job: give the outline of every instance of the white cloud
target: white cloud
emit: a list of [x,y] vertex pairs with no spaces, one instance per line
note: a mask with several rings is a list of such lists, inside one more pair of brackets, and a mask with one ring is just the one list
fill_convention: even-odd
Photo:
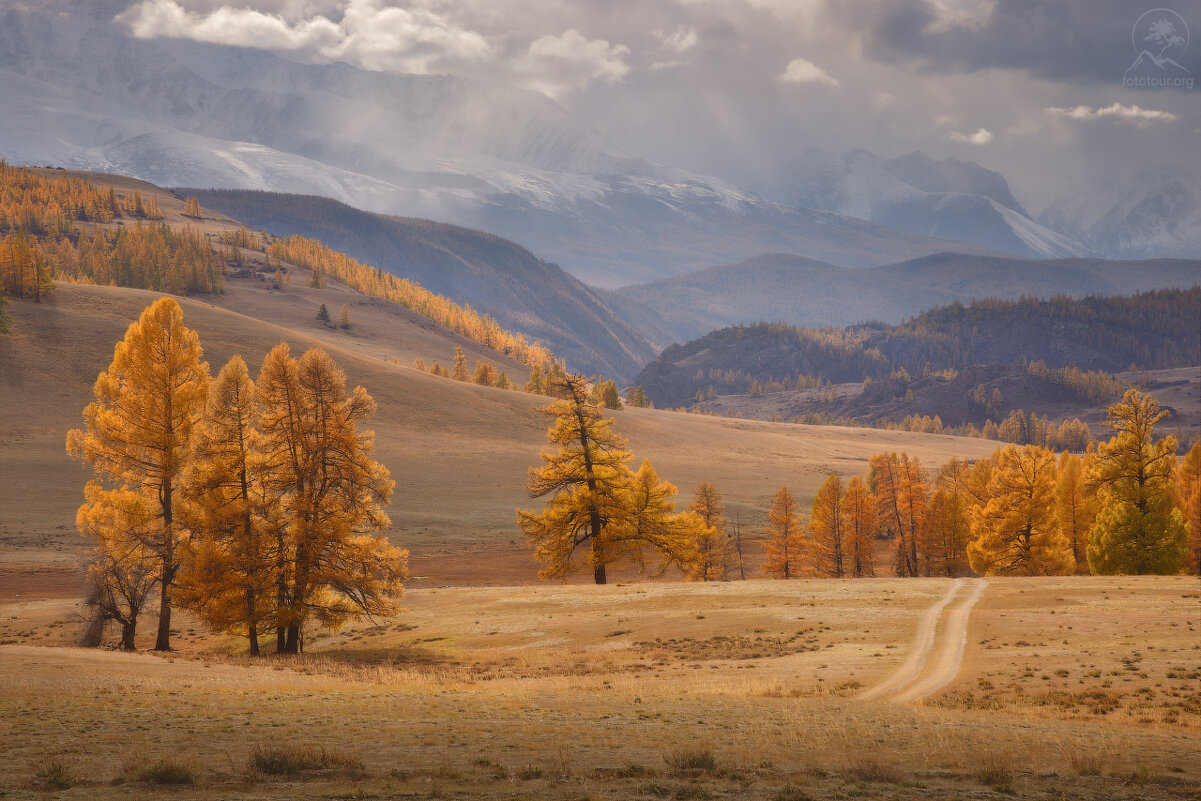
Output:
[[1126,106],[1116,102],[1110,106],[1094,108],[1082,105],[1071,107],[1049,107],[1045,110],[1052,114],[1074,120],[1087,121],[1108,118],[1112,118],[1144,127],[1157,122],[1170,122],[1178,120],[1178,116],[1169,112],[1142,108],[1136,105]]
[[975,133],[968,135],[955,131],[950,132],[949,137],[950,141],[981,146],[986,145],[992,142],[994,137],[992,133],[984,128],[979,128]]
[[823,69],[810,61],[803,58],[797,58],[789,62],[784,72],[778,77],[782,82],[789,83],[803,84],[814,83],[831,87],[839,87],[839,82],[831,76]]
[[662,31],[656,31],[654,35],[662,42],[664,48],[676,54],[681,54],[695,46],[699,40],[698,34],[694,28],[686,25],[680,25],[672,33],[668,34]]
[[493,49],[480,34],[459,27],[434,11],[422,8],[401,8],[381,6],[377,0],[349,0],[339,23],[319,14],[291,24],[280,15],[244,8],[222,7],[205,15],[189,11],[174,0],[142,0],[116,17],[117,22],[126,25],[137,38],[174,37],[221,44],[275,50],[306,50],[325,61],[345,60],[370,70],[422,73],[437,72],[486,58]]
[[589,40],[575,29],[570,29],[559,36],[542,36],[531,43],[526,54],[517,61],[516,69],[525,85],[553,97],[582,88],[595,81],[618,83],[631,71],[624,59],[630,52],[628,47],[601,39]]

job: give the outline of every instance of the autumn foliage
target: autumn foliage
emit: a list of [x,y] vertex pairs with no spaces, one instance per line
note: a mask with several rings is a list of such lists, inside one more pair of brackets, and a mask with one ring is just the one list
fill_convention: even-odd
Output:
[[85,428],[68,434],[67,450],[93,467],[99,480],[90,482],[77,517],[78,528],[96,543],[89,565],[89,601],[98,622],[115,621],[122,626],[122,647],[133,648],[138,616],[151,589],[159,590],[159,625],[156,649],[169,650],[171,609],[176,605],[188,607],[215,630],[245,634],[257,655],[259,634],[274,628],[279,652],[298,653],[307,623],[331,628],[363,614],[395,614],[407,568],[407,553],[390,545],[378,532],[390,523],[384,511],[394,485],[386,468],[372,459],[373,433],[359,427],[376,407],[364,388],[347,389],[344,374],[322,349],[309,350],[298,361],[283,343],[269,354],[255,383],[241,357],[235,355],[212,382],[195,332],[184,327],[178,302],[165,297],[148,308],[117,345],[112,365],[96,380],[96,401],[84,410]]

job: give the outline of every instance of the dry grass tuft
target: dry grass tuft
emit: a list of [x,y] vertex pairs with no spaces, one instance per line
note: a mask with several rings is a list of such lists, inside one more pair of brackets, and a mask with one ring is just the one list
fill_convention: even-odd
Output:
[[364,769],[362,761],[357,758],[335,750],[289,745],[277,745],[266,747],[259,745],[252,752],[249,762],[249,768],[252,772],[268,776],[294,777],[308,773],[327,771],[343,771],[350,774],[361,774]]
[[689,748],[679,748],[671,751],[664,755],[664,759],[667,764],[674,772],[681,773],[699,772],[710,773],[718,771],[719,767],[718,761],[712,749],[708,747],[702,746]]
[[192,765],[175,759],[163,757],[149,764],[138,767],[127,767],[123,773],[124,780],[163,786],[178,786],[195,784],[198,779],[199,771]]
[[76,785],[77,781],[67,766],[59,760],[55,759],[48,762],[40,768],[35,775],[34,786],[39,789],[58,791],[70,789]]
[[847,772],[852,777],[861,781],[889,784],[900,784],[904,782],[906,777],[900,769],[894,764],[884,761],[873,755],[866,755],[855,758],[852,762]]

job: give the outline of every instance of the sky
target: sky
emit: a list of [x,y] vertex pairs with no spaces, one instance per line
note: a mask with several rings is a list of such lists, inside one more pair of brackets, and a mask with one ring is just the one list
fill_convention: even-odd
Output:
[[[812,148],[837,153],[860,147],[886,157],[922,150],[935,157],[974,161],[1006,174],[1018,199],[1036,211],[1056,198],[1141,169],[1201,165],[1201,90],[1185,83],[1201,75],[1201,7],[1194,1],[1163,11],[1151,0],[495,0],[136,0],[119,13],[116,20],[140,38],[178,37],[266,49],[293,60],[315,62],[345,61],[365,69],[401,73],[451,74],[516,84],[545,93],[629,154],[756,187],[770,184],[782,168]],[[1177,87],[1124,86],[1124,76],[1143,50],[1164,64],[1144,60],[1130,75],[1176,78]]]

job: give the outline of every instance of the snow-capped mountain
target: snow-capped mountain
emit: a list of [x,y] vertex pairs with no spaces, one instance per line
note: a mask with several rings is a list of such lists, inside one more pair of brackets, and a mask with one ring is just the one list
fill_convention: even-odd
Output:
[[1126,180],[1112,179],[1090,191],[1073,195],[1052,205],[1039,217],[1045,224],[1072,235],[1106,257],[1127,259],[1153,257],[1201,258],[1201,173],[1188,168],[1143,171]]
[[935,161],[921,151],[886,161],[864,150],[855,150],[839,156],[811,148],[779,176],[777,184],[764,190],[769,197],[781,202],[833,211],[910,232],[967,243],[996,251],[1027,257],[1044,258],[1085,255],[1089,250],[1077,241],[1033,220],[1011,193],[1004,176],[972,163],[950,159]]
[[649,163],[621,152],[542,94],[452,77],[374,73],[341,64],[303,66],[260,51],[178,41],[135,40],[111,20],[122,4],[105,0],[50,0],[37,4],[0,0],[0,156],[14,163],[50,164],[125,173],[161,184],[264,189],[329,196],[367,210],[436,219],[491,231],[517,241],[591,283],[613,286],[680,273],[765,252],[791,252],[847,266],[869,266],[951,249],[980,251],[840,215],[781,205],[717,179]]

